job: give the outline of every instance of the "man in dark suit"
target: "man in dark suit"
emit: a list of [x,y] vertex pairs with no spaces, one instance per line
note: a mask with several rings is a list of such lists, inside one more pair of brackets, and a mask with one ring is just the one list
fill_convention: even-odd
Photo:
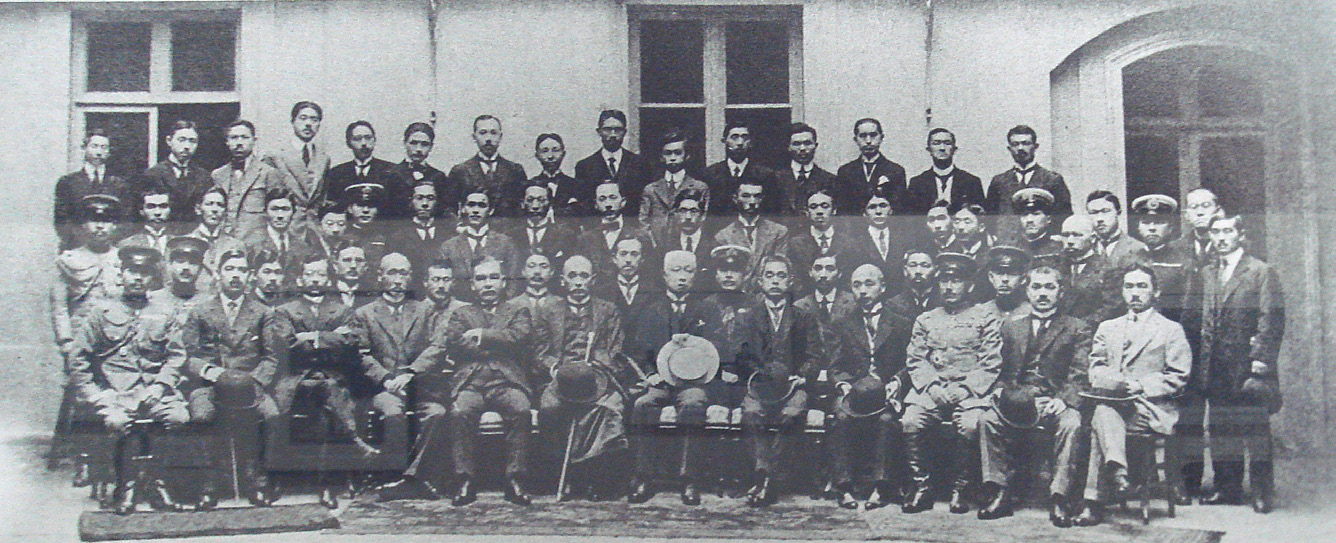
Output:
[[1009,151],[1015,163],[1012,168],[993,177],[989,184],[984,207],[989,214],[998,216],[995,231],[1005,236],[1013,233],[1018,225],[1012,217],[1016,212],[1012,205],[1012,197],[1016,191],[1028,187],[1042,188],[1054,196],[1053,216],[1059,224],[1072,214],[1071,194],[1062,175],[1037,165],[1035,151],[1039,146],[1036,132],[1027,125],[1019,125],[1009,130],[1006,138]]
[[472,264],[480,255],[491,255],[501,262],[506,278],[517,278],[523,262],[515,243],[511,237],[492,226],[493,203],[492,192],[482,188],[469,186],[462,200],[459,214],[461,218],[462,230],[441,245],[441,257],[452,263],[457,277],[467,277],[471,272]]
[[736,185],[732,194],[734,218],[714,234],[714,239],[720,245],[733,245],[745,247],[750,251],[750,260],[747,265],[747,274],[744,280],[749,284],[754,284],[758,273],[760,260],[765,256],[784,255],[786,251],[784,243],[788,236],[788,228],[766,217],[763,211],[769,198],[765,186],[757,180],[744,178]]
[[1143,263],[1146,259],[1147,247],[1143,242],[1124,233],[1119,218],[1123,211],[1120,200],[1117,196],[1106,190],[1097,190],[1090,193],[1086,200],[1086,213],[1092,218],[1096,235],[1097,250],[1108,259],[1115,269],[1126,269],[1137,263]]
[[479,152],[474,156],[452,167],[449,176],[451,183],[461,191],[480,188],[489,192],[497,217],[509,217],[517,215],[521,191],[528,178],[522,165],[508,160],[498,155],[503,136],[501,121],[492,115],[481,115],[474,119],[472,136]]
[[[834,341],[830,348],[834,356],[829,378],[834,383],[843,404],[856,385],[880,392],[888,404],[902,402],[909,383],[905,355],[910,336],[912,321],[893,311],[884,301],[886,293],[881,269],[871,264],[862,264],[853,271],[850,281],[858,307],[847,317],[833,322]],[[896,456],[903,450],[899,409],[888,405],[885,410],[862,419],[848,408],[836,408],[830,437],[833,459],[835,487],[839,493],[837,504],[843,509],[857,509],[853,486],[853,456],[857,454],[872,457],[871,477],[876,492],[865,506],[868,510],[887,506],[899,497],[899,482],[902,459]],[[871,451],[855,451],[855,427],[866,420],[874,426],[875,441]]]
[[1281,406],[1277,364],[1285,327],[1284,295],[1276,271],[1268,264],[1246,253],[1247,228],[1241,215],[1228,215],[1211,220],[1209,234],[1218,259],[1201,270],[1201,349],[1191,379],[1209,404],[1211,437],[1210,447],[1214,461],[1215,493],[1205,499],[1204,503],[1239,503],[1243,500],[1244,451],[1250,452],[1251,505],[1259,513],[1268,513],[1272,504],[1272,443],[1269,419]]
[[937,252],[922,246],[915,246],[906,250],[903,259],[904,287],[899,293],[891,297],[887,302],[892,309],[912,321],[924,312],[937,308],[942,304],[937,294],[935,279]]
[[217,469],[216,476],[205,482],[202,494],[216,498],[225,473],[237,473],[243,496],[254,505],[267,506],[277,499],[277,491],[270,483],[261,461],[261,433],[280,412],[272,394],[279,374],[280,363],[286,363],[288,356],[285,328],[276,320],[273,310],[247,295],[254,276],[247,255],[241,251],[230,251],[220,258],[219,295],[201,302],[189,311],[180,337],[188,356],[183,373],[200,384],[187,395],[191,421],[215,422],[225,448],[210,452],[210,460]]
[[355,309],[373,301],[379,295],[376,283],[376,274],[368,268],[368,261],[365,248],[356,244],[348,244],[342,246],[336,253],[333,262],[334,277],[332,293],[343,305]]
[[242,240],[242,244],[253,260],[260,251],[267,250],[277,255],[278,263],[286,275],[296,276],[307,256],[316,252],[309,243],[304,231],[295,231],[292,225],[295,209],[291,192],[284,188],[274,188],[265,193],[265,227],[248,233]]
[[186,120],[178,120],[171,125],[166,133],[165,142],[169,150],[168,158],[147,169],[138,180],[136,191],[141,193],[151,186],[166,186],[171,196],[173,220],[179,223],[192,223],[195,219],[193,206],[201,194],[214,184],[210,172],[193,161],[198,147],[199,138],[198,127],[194,122]]
[[817,165],[815,159],[818,145],[816,129],[805,123],[794,123],[790,128],[789,145],[788,150],[791,161],[788,169],[782,169],[777,172],[778,186],[775,193],[784,208],[781,212],[786,215],[799,216],[805,215],[808,210],[808,197],[816,191],[825,190],[833,194],[835,183],[835,175]]
[[926,215],[927,211],[938,201],[945,201],[949,204],[964,201],[984,205],[985,196],[981,181],[977,176],[956,167],[953,161],[957,147],[954,133],[944,128],[935,128],[928,133],[927,148],[933,163],[932,167],[909,180],[902,207],[903,213],[915,215]]
[[567,224],[571,219],[558,219],[551,204],[551,192],[548,184],[540,182],[532,182],[524,191],[521,206],[525,218],[515,224],[511,234],[520,254],[541,254],[549,258],[554,268],[560,268],[565,258],[575,254],[576,232]]
[[1034,414],[1037,418],[1018,421],[996,403],[979,419],[983,478],[988,498],[987,504],[977,515],[984,520],[1010,516],[1013,506],[1012,479],[1018,457],[1033,447],[1025,427],[1031,420],[1054,434],[1052,446],[1053,477],[1049,488],[1050,521],[1057,527],[1071,526],[1071,500],[1080,496],[1080,482],[1077,478],[1076,451],[1082,435],[1080,410],[1084,401],[1080,393],[1088,388],[1088,358],[1093,331],[1087,323],[1058,311],[1062,294],[1062,273],[1050,265],[1041,264],[1027,272],[1026,296],[1032,311],[1003,320],[1002,326],[1002,367],[998,379],[998,387],[1005,391],[1029,390],[1021,398],[1033,401],[1033,412],[1022,406],[1018,411]]
[[781,198],[778,178],[775,171],[754,161],[751,156],[753,148],[753,138],[749,127],[746,123],[738,121],[729,121],[726,126],[722,138],[725,148],[726,159],[707,167],[704,173],[704,180],[709,187],[709,193],[714,196],[708,211],[711,216],[727,216],[737,212],[736,202],[729,200],[728,196],[734,195],[738,186],[743,183],[754,184],[764,187],[767,192],[776,196],[765,203],[764,211],[768,214],[777,215],[782,211],[787,201]]
[[953,235],[954,239],[947,251],[966,255],[977,260],[985,258],[990,248],[995,245],[998,238],[990,233],[985,211],[980,205],[963,201],[950,204],[948,211],[952,219]]
[[1095,236],[1091,220],[1085,216],[1071,216],[1063,223],[1063,264],[1067,269],[1068,289],[1064,294],[1064,313],[1084,320],[1093,327],[1123,311],[1118,293],[1117,270],[1113,269],[1108,260],[1095,250]]
[[712,251],[718,244],[712,235],[707,235],[704,226],[706,218],[705,201],[704,194],[700,191],[692,189],[679,191],[675,200],[670,220],[658,229],[651,232],[656,250],[650,268],[660,268],[662,255],[670,251],[679,250],[694,253],[698,262],[706,262]]
[[560,170],[566,154],[563,138],[559,135],[552,133],[539,134],[535,142],[535,157],[543,170],[529,180],[530,185],[539,184],[546,186],[550,194],[551,206],[557,216],[565,217],[593,215],[594,188],[596,183],[575,179]]
[[[658,374],[656,359],[661,349],[670,342],[685,343],[690,335],[719,345],[720,318],[721,312],[717,305],[692,288],[696,278],[696,262],[693,254],[674,250],[664,256],[663,273],[666,290],[646,297],[630,309],[625,320],[627,331],[624,351],[645,377],[646,392],[633,403],[631,425],[640,431],[634,443],[636,469],[628,499],[632,503],[643,503],[653,497],[648,484],[654,458],[652,430],[658,425],[662,408],[673,404],[677,412],[677,424],[681,427],[697,429],[705,423],[708,394],[705,385],[717,378],[729,384],[736,384],[739,376],[720,369],[716,375],[702,376],[703,385],[693,382],[672,387],[668,377]],[[682,448],[677,476],[683,483],[681,498],[685,505],[700,505],[697,483],[701,461],[699,438],[690,434],[682,436]]]
[[529,376],[532,371],[524,342],[530,337],[532,322],[530,311],[517,303],[503,299],[506,278],[500,261],[491,256],[483,256],[472,263],[469,273],[476,303],[460,308],[453,313],[447,326],[446,338],[457,369],[448,386],[454,401],[450,411],[455,474],[461,483],[451,503],[456,506],[466,505],[476,500],[475,478],[478,453],[476,442],[477,426],[483,411],[497,411],[506,423],[505,441],[507,448],[504,494],[506,500],[519,505],[529,505],[530,499],[519,481],[526,471],[529,437],[532,422],[530,411],[534,389]]
[[133,228],[128,235],[117,244],[121,247],[135,246],[151,248],[161,254],[165,254],[167,241],[181,234],[185,226],[177,222],[172,215],[174,206],[170,189],[163,185],[154,185],[144,188],[137,203],[139,215],[142,222],[137,228]]
[[440,200],[436,183],[425,177],[414,184],[409,201],[413,212],[411,220],[403,221],[391,225],[388,243],[390,250],[403,254],[409,258],[413,265],[415,285],[419,285],[425,276],[428,264],[440,256],[440,248],[445,239],[455,234],[453,224],[439,217]]
[[892,217],[896,189],[890,184],[878,185],[862,207],[863,220],[853,221],[854,226],[850,229],[848,259],[841,255],[841,262],[845,267],[846,274],[862,264],[873,264],[883,271],[884,288],[889,292],[898,292],[903,273],[900,267],[902,255],[910,240],[905,232],[892,228]]
[[412,200],[415,187],[424,182],[433,184],[438,202],[435,210],[436,216],[447,213],[447,220],[452,220],[454,212],[457,208],[457,194],[444,173],[426,162],[434,146],[435,132],[433,126],[424,122],[413,122],[404,130],[405,160],[393,166],[388,173],[389,181],[387,188],[394,187],[408,192],[401,195],[390,195],[391,203],[405,206],[404,218],[417,216],[417,210]]
[[928,210],[925,220],[925,245],[937,254],[949,251],[956,239],[954,227],[950,211],[950,204],[940,200]]
[[650,181],[652,166],[650,161],[624,148],[623,145],[628,126],[626,115],[620,110],[604,110],[599,114],[597,131],[600,137],[602,145],[599,151],[577,162],[575,169],[575,177],[580,183],[590,185],[590,194],[597,185],[610,179],[616,182],[627,201],[627,214],[631,216],[639,216],[641,197],[645,187]]
[[329,195],[346,204],[351,193],[347,189],[352,186],[370,183],[384,187],[386,204],[381,211],[382,218],[393,219],[409,216],[407,198],[410,188],[397,186],[398,179],[394,179],[390,171],[396,167],[393,163],[374,157],[376,142],[376,133],[373,126],[367,121],[360,120],[349,124],[345,132],[345,141],[353,156],[353,160],[335,166],[326,173],[324,182]]
[[642,245],[638,250],[642,258],[648,258],[653,249],[653,242],[649,233],[644,230],[636,219],[624,213],[624,199],[618,184],[612,180],[605,180],[595,187],[595,206],[600,220],[592,227],[585,230],[577,239],[577,252],[591,258],[595,265],[597,275],[607,278],[612,277],[619,271],[613,264],[613,255],[619,242],[626,239],[638,239]]
[[123,203],[131,201],[132,187],[121,177],[107,171],[107,163],[111,148],[110,138],[103,130],[95,129],[88,133],[83,141],[84,161],[79,170],[62,176],[56,183],[54,194],[54,222],[60,242],[59,251],[72,249],[79,245],[78,234],[79,226],[77,218],[81,210],[83,197],[93,194],[104,194],[113,196]]
[[595,296],[613,302],[622,314],[628,314],[629,309],[642,300],[652,295],[655,290],[655,283],[641,273],[642,269],[654,269],[644,265],[647,244],[639,237],[626,237],[616,241],[608,266],[611,270],[596,283],[594,289]]
[[785,243],[786,255],[793,264],[795,272],[795,291],[800,292],[808,292],[812,289],[811,280],[807,271],[818,257],[852,252],[849,246],[851,236],[846,230],[835,223],[836,212],[831,188],[819,188],[814,190],[805,198],[802,210],[807,219],[802,226],[790,229],[790,235]]
[[294,137],[287,146],[270,150],[262,160],[278,171],[282,184],[293,192],[298,201],[298,226],[307,223],[326,199],[340,199],[341,194],[327,192],[324,182],[325,176],[330,168],[331,162],[328,151],[323,144],[316,141],[323,118],[323,110],[317,103],[309,101],[300,101],[291,108],[290,119]]
[[1210,190],[1203,187],[1191,191],[1185,196],[1182,211],[1190,230],[1171,243],[1184,253],[1193,257],[1197,271],[1208,264],[1215,255],[1209,234],[1210,221],[1226,212],[1219,204],[1218,197]]
[[860,151],[860,157],[841,166],[836,173],[836,206],[841,214],[852,216],[863,212],[865,204],[876,189],[882,185],[890,185],[887,194],[891,203],[898,206],[900,194],[906,189],[906,173],[902,166],[888,159],[881,154],[880,148],[884,135],[881,124],[877,119],[865,118],[857,121],[854,126],[854,140]]

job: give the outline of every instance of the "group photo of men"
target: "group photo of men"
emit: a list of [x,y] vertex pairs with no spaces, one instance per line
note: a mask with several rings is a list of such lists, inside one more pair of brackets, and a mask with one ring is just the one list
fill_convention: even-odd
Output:
[[[290,107],[291,134],[268,135],[259,149],[255,124],[241,118],[222,128],[230,160],[210,170],[194,158],[204,129],[185,118],[165,130],[166,159],[140,173],[107,170],[121,143],[94,129],[83,137],[83,165],[54,184],[54,224],[60,244],[49,302],[67,383],[56,440],[76,421],[94,421],[115,462],[100,507],[117,512],[214,509],[231,495],[263,508],[285,497],[271,472],[274,434],[295,428],[294,418],[319,416],[358,462],[399,454],[402,469],[376,474],[369,489],[376,500],[444,500],[463,508],[494,489],[513,505],[530,505],[539,480],[556,473],[556,499],[645,503],[664,491],[695,507],[709,489],[732,484],[748,506],[767,507],[793,495],[814,495],[850,511],[897,507],[906,515],[944,507],[991,521],[1038,502],[1056,527],[1095,526],[1117,505],[1160,483],[1173,504],[1247,504],[1261,514],[1273,508],[1271,416],[1279,410],[1278,361],[1285,320],[1280,280],[1249,239],[1258,217],[1224,208],[1209,189],[1127,198],[1105,190],[1073,195],[1062,175],[1036,163],[1041,136],[1024,124],[998,134],[1015,165],[986,179],[956,165],[957,136],[946,127],[922,135],[931,168],[911,173],[880,150],[889,127],[874,118],[857,119],[838,135],[798,122],[788,129],[786,163],[763,163],[753,126],[731,120],[719,135],[726,157],[696,172],[687,131],[667,129],[638,154],[627,148],[628,115],[609,109],[588,120],[593,134],[540,134],[531,144],[539,173],[502,156],[503,120],[485,113],[463,128],[416,121],[401,129],[359,121],[330,130],[320,104],[302,101]],[[188,429],[214,437],[191,442],[206,466],[188,481],[129,451],[135,444]],[[477,153],[445,170],[429,163],[438,130],[469,130]],[[343,468],[320,476],[319,500],[333,509],[357,475]],[[596,138],[601,149],[568,166],[565,138]],[[858,156],[818,158],[821,141],[851,137]],[[340,131],[353,160],[334,165],[326,135]],[[377,158],[384,147],[403,144],[404,162]],[[405,448],[387,447],[394,428],[407,429]],[[89,484],[89,466],[77,463],[76,484]]]

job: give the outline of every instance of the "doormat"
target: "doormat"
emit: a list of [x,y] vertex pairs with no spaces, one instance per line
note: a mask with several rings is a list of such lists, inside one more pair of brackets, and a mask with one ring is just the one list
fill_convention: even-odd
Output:
[[316,503],[284,506],[224,508],[200,512],[141,512],[128,515],[119,515],[104,511],[88,511],[81,514],[78,525],[82,541],[98,541],[173,538],[313,531],[339,527],[339,522],[328,510]]

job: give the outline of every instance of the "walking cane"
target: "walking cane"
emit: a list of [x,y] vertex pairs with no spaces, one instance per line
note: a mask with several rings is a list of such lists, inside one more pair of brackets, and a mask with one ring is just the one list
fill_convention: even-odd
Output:
[[[568,437],[566,444],[558,482],[557,497],[559,502],[565,499],[566,482],[573,445],[574,433],[576,421],[572,419],[568,432]],[[589,331],[584,362],[589,363],[591,357],[593,344],[595,336],[595,331]]]

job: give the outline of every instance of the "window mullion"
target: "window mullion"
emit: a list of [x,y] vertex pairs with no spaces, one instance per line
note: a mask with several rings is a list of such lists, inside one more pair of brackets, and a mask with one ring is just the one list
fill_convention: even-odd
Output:
[[706,164],[722,160],[724,152],[722,140],[716,136],[722,133],[725,122],[727,99],[727,84],[725,40],[725,30],[726,20],[722,18],[705,19],[704,36],[704,68],[705,134]]
[[168,94],[172,89],[171,58],[171,27],[169,22],[163,21],[153,22],[151,36],[150,59],[150,92],[154,94]]

